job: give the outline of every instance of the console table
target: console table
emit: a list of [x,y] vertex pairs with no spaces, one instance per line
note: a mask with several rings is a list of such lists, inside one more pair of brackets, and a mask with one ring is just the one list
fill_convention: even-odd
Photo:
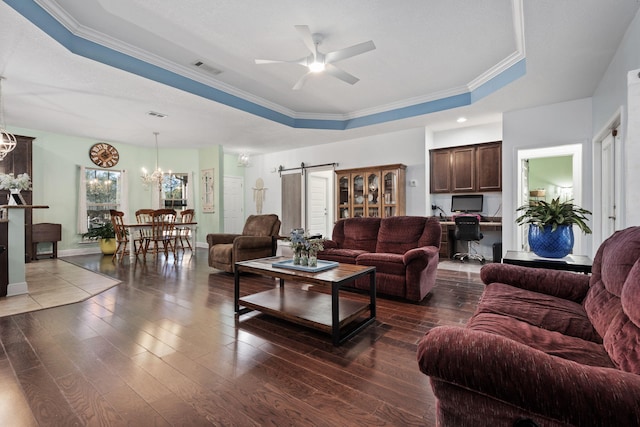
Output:
[[540,257],[532,252],[514,251],[508,251],[503,258],[503,263],[508,264],[532,267],[578,272],[590,275],[592,266],[592,261],[588,256],[580,255],[569,255],[563,258],[553,259]]

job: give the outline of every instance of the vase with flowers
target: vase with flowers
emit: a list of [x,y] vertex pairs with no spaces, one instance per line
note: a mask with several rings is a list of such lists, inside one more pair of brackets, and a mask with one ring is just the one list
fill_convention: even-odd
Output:
[[20,174],[16,176],[12,173],[7,174],[0,174],[0,189],[4,190],[8,190],[11,192],[8,196],[8,205],[15,205],[16,203],[15,199],[12,196],[12,194],[19,194],[23,190],[27,190],[30,188],[31,182],[29,175],[25,173]]
[[291,231],[289,239],[291,248],[293,251],[293,265],[301,265],[302,261],[303,253],[305,250],[306,242],[306,238],[304,233],[304,229],[298,228]]
[[324,239],[318,236],[309,237],[302,228],[292,229],[289,239],[291,247],[293,251],[293,264],[313,267],[317,267],[317,252],[323,249]]
[[324,239],[320,238],[311,238],[307,240],[308,254],[308,263],[309,267],[317,267],[317,257],[318,251],[324,250]]

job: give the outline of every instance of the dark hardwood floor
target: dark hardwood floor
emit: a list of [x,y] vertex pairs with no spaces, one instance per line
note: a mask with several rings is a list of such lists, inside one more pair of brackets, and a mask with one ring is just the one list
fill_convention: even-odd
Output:
[[[434,400],[427,377],[417,369],[416,344],[426,331],[437,325],[464,324],[473,313],[483,288],[477,273],[438,270],[437,286],[420,305],[379,297],[376,323],[340,347],[332,347],[330,336],[253,312],[236,318],[233,308],[233,276],[207,267],[205,249],[198,249],[195,256],[187,255],[165,261],[115,265],[98,255],[68,257],[64,260],[122,280],[121,284],[82,303],[0,318],[0,426],[184,425],[271,426],[384,426],[434,425]],[[276,287],[275,280],[249,274],[242,279],[242,294]],[[349,298],[367,298],[358,294]]]

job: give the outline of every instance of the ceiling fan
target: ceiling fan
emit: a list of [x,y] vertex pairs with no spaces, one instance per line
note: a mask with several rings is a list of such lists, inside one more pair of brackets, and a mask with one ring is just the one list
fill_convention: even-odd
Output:
[[300,90],[310,75],[317,73],[325,72],[343,81],[352,85],[358,82],[359,79],[334,65],[335,62],[349,58],[376,49],[372,40],[324,54],[318,51],[318,46],[322,40],[322,35],[311,33],[308,26],[304,25],[296,25],[295,28],[299,33],[306,47],[310,50],[311,54],[302,58],[290,61],[282,60],[255,59],[255,64],[286,63],[292,63],[301,65],[307,67],[309,71],[300,78],[294,86],[293,90]]

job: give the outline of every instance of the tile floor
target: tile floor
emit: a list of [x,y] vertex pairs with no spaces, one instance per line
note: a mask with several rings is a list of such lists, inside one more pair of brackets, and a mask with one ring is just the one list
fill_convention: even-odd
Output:
[[26,279],[28,286],[29,294],[6,297],[0,297],[0,317],[68,304],[85,300],[99,293],[116,285],[121,282],[105,276],[97,274],[59,259],[48,259],[26,264]]

